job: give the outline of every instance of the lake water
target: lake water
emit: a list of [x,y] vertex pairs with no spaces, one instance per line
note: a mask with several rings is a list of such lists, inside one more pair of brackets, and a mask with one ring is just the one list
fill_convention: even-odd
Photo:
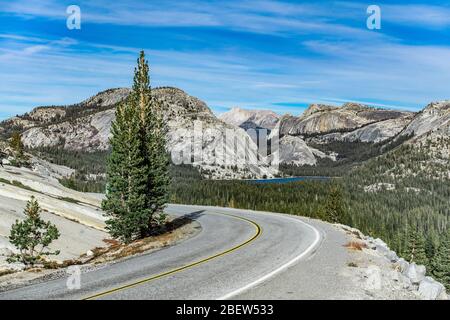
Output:
[[330,177],[310,176],[303,176],[299,177],[292,177],[282,178],[264,179],[248,180],[249,182],[254,183],[275,183],[279,184],[292,182],[301,181],[318,181],[316,180],[322,181],[326,181],[331,179]]

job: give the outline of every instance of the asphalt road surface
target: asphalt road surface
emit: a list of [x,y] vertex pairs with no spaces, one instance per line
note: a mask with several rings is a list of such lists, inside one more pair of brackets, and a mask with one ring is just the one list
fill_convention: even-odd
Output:
[[[81,274],[81,289],[67,289],[67,277],[53,280],[0,293],[0,299],[214,299],[249,298],[290,298],[270,289],[287,280],[276,281],[277,277],[284,275],[301,262],[313,255],[321,245],[323,238],[323,232],[313,225],[295,217],[279,214],[264,213],[245,210],[195,206],[170,205],[167,212],[176,216],[189,215],[201,224],[202,230],[198,235],[171,247],[148,254],[135,257]],[[285,286],[293,285],[297,289],[302,286],[293,284],[290,279]],[[302,298],[298,296],[291,298]]]

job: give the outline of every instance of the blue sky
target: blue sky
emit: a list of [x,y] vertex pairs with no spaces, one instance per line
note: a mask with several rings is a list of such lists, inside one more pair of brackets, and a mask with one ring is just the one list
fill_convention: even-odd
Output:
[[[144,49],[149,59],[153,86],[176,86],[205,101],[218,114],[234,106],[246,108],[271,109],[279,113],[300,114],[309,103],[341,104],[348,101],[360,102],[382,107],[419,110],[431,101],[450,99],[450,5],[443,1],[280,1],[262,0],[240,1],[218,0],[209,1],[183,0],[174,1],[40,0],[36,1],[16,0],[0,0],[0,119],[25,112],[36,106],[69,104],[78,102],[104,89],[131,85],[132,73],[139,50]],[[81,9],[81,30],[68,30],[66,26],[66,7],[76,3]],[[381,30],[366,29],[367,7],[372,4],[380,5],[382,26]]]

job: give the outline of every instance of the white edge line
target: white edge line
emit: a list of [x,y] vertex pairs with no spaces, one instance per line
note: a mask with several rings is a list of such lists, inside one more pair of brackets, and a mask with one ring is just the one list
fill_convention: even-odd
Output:
[[293,218],[280,215],[284,218],[294,220],[303,224],[310,228],[314,231],[316,237],[313,243],[304,251],[293,259],[276,269],[262,277],[246,285],[223,296],[216,299],[217,300],[225,300],[237,295],[257,285],[262,283],[272,277],[288,268],[297,262],[314,249],[321,239],[319,231],[311,225],[299,219],[295,219]]

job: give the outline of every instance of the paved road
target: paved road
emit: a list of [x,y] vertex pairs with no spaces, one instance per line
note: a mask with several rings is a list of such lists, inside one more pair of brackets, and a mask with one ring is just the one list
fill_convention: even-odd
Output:
[[[202,230],[198,235],[171,247],[146,255],[136,257],[92,271],[81,274],[81,290],[68,290],[66,284],[67,279],[63,278],[0,293],[0,299],[181,299],[228,299],[247,295],[284,274],[288,268],[291,268],[314,253],[321,244],[322,237],[317,228],[297,218],[279,214],[260,213],[252,211],[210,207],[171,205],[167,208],[169,213],[176,216],[189,215],[201,224]],[[266,297],[270,298],[270,293],[266,291]],[[258,298],[252,294],[250,298]]]

